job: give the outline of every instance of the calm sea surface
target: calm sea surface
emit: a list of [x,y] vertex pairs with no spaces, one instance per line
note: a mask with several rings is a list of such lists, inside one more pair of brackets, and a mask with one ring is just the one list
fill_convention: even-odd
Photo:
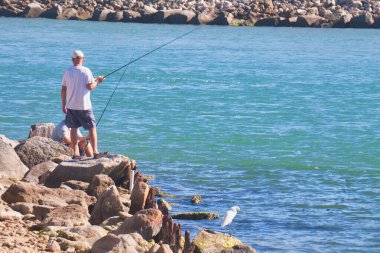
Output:
[[[191,211],[213,211],[223,215],[231,206],[238,205],[241,209],[228,231],[261,252],[380,252],[380,61],[380,30],[258,28],[202,26],[199,30],[169,45],[131,65],[99,125],[100,149],[129,156],[136,160],[143,173],[157,177],[150,184],[177,196],[167,201],[176,204],[172,212]],[[0,18],[0,133],[14,139],[22,139],[27,136],[30,124],[38,122],[59,122],[62,118],[60,96],[61,78],[64,70],[71,65],[71,50],[80,49],[86,53],[86,64],[97,75],[104,75],[135,58],[194,28],[190,26],[160,25]],[[99,117],[122,72],[111,76],[92,93],[95,115]],[[195,236],[198,226],[222,231],[220,219],[211,221],[179,221]],[[201,195],[205,201],[203,205],[192,205],[189,200],[195,194]]]

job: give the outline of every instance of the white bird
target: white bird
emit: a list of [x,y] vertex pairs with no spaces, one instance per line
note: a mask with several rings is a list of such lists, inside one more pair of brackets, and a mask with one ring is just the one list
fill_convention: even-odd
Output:
[[228,210],[221,225],[221,227],[224,227],[228,225],[232,222],[238,211],[240,211],[240,208],[238,206],[234,206],[229,209],[231,210]]

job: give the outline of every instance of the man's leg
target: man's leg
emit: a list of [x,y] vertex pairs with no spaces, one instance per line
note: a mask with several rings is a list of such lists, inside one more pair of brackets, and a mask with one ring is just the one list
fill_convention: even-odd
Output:
[[78,132],[77,128],[71,128],[70,131],[71,142],[70,146],[74,151],[74,156],[80,157],[78,156],[80,156],[78,144],[78,137],[77,130]]
[[94,127],[89,129],[90,140],[93,148],[93,151],[94,155],[99,153],[97,146],[97,132],[96,127]]
[[81,137],[79,142],[79,146],[83,151],[85,148],[85,153],[87,157],[93,157],[93,151],[91,143],[87,142],[86,137]]

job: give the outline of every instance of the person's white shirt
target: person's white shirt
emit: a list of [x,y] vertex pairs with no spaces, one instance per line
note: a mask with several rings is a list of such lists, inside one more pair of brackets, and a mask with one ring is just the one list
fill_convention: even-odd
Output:
[[91,71],[89,68],[82,66],[72,66],[64,72],[62,83],[62,86],[67,86],[66,103],[66,108],[74,110],[87,110],[92,109],[92,106],[90,96],[90,90],[88,90],[86,86],[87,84],[95,82],[95,80]]

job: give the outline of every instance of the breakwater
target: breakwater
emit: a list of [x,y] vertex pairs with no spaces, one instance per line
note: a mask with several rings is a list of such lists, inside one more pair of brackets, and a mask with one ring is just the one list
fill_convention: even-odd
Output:
[[189,0],[173,1],[151,0],[138,1],[134,0],[46,0],[32,1],[0,0],[0,16],[9,17],[43,18],[58,19],[105,21],[124,22],[153,23],[186,24],[226,25],[245,26],[273,26],[296,27],[306,27],[369,28],[380,28],[380,2],[372,0],[359,1],[355,0],[315,0],[311,1],[299,0],[258,0],[254,1],[238,0],[227,1],[223,0]]

